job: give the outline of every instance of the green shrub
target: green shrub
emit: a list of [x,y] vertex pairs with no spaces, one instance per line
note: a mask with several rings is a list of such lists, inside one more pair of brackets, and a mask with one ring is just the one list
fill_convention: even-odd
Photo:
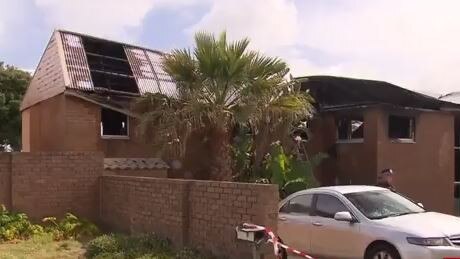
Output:
[[103,259],[106,254],[114,254],[117,252],[122,250],[122,244],[121,239],[122,241],[123,237],[119,235],[109,234],[111,235],[102,235],[90,241],[87,246],[87,251],[86,253],[89,258],[96,258],[96,256],[102,256]]
[[171,244],[168,240],[161,238],[154,234],[146,235],[128,236],[111,234],[109,235],[103,235],[94,239],[88,243],[86,256],[91,259],[121,258],[128,259],[207,259],[207,257],[203,257],[196,251],[189,249],[184,249],[176,253],[173,250]]
[[31,223],[26,214],[22,213],[17,213],[8,211],[4,205],[0,205],[0,241],[8,241],[18,239],[26,239],[32,237],[33,235],[40,234],[44,232],[43,227]]
[[306,189],[317,187],[318,183],[314,175],[314,170],[324,159],[328,157],[325,153],[319,153],[309,158],[303,160],[298,158],[292,154],[289,154],[284,151],[283,146],[278,142],[274,142],[271,147],[271,151],[265,161],[265,178],[269,179],[269,182],[279,185],[280,197],[283,198],[295,192]]
[[44,223],[49,224],[45,227],[45,231],[53,234],[56,240],[60,240],[72,238],[75,239],[89,237],[91,238],[97,236],[100,232],[96,225],[84,219],[80,219],[71,213],[67,213],[64,218],[59,221],[54,217],[47,217],[42,220]]

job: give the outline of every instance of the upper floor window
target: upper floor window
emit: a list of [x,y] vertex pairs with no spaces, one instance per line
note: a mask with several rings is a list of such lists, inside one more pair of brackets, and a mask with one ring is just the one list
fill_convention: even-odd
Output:
[[388,132],[389,138],[394,139],[405,139],[414,140],[415,138],[415,118],[413,117],[408,116],[390,115],[389,118],[388,128]]
[[359,117],[354,117],[340,118],[337,122],[337,137],[339,141],[362,140],[364,136],[364,122],[363,118],[358,116]]
[[111,138],[124,138],[128,137],[128,116],[119,112],[108,109],[102,108],[101,111],[101,136]]

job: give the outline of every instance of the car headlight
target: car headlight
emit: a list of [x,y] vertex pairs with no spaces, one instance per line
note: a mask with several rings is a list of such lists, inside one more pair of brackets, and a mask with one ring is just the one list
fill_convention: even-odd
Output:
[[416,245],[425,246],[451,246],[451,245],[447,238],[426,238],[412,237],[408,237],[407,239],[408,243]]

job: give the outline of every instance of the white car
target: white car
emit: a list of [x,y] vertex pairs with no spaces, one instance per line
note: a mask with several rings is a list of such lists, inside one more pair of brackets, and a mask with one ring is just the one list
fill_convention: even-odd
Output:
[[315,257],[344,259],[353,258],[378,259],[426,259],[460,258],[460,218],[440,213],[424,211],[422,204],[417,204],[402,196],[384,188],[369,186],[331,186],[311,189],[294,193],[282,201],[279,206],[278,233],[282,242],[295,249],[303,251]]

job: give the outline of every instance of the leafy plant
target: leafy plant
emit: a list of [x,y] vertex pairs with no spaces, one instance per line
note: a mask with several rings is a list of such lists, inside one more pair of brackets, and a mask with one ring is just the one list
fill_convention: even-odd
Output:
[[59,221],[54,217],[47,217],[42,220],[45,223],[49,223],[45,230],[53,234],[55,239],[58,240],[73,238],[75,239],[79,238],[88,237],[93,237],[99,234],[99,230],[96,225],[84,219],[80,219],[71,213],[67,213],[64,218]]
[[[300,86],[295,80],[287,81],[288,65],[278,58],[266,56],[248,48],[250,41],[246,39],[229,42],[225,32],[218,37],[208,33],[200,32],[195,35],[195,45],[193,49],[176,49],[164,57],[163,68],[176,81],[177,89],[175,95],[149,94],[142,96],[136,106],[138,112],[142,114],[141,129],[156,142],[177,151],[178,155],[184,154],[192,132],[202,132],[206,134],[205,139],[209,139],[208,146],[211,156],[201,158],[206,161],[211,180],[233,180],[233,162],[231,154],[231,141],[234,126],[240,123],[250,123],[255,132],[262,128],[267,129],[290,124],[311,114],[312,107],[310,95],[305,91],[301,91]],[[260,135],[266,140],[270,137]]]
[[286,154],[282,146],[279,142],[272,143],[272,150],[265,160],[266,178],[268,178],[270,182],[279,186],[280,195],[283,197],[300,190],[316,187],[318,183],[314,175],[314,168],[318,166],[327,155],[320,153],[307,160],[303,160],[291,155]]
[[29,238],[34,235],[43,233],[44,231],[40,225],[32,224],[25,213],[17,213],[8,211],[4,205],[0,205],[0,241],[10,241],[16,239],[25,239]]

